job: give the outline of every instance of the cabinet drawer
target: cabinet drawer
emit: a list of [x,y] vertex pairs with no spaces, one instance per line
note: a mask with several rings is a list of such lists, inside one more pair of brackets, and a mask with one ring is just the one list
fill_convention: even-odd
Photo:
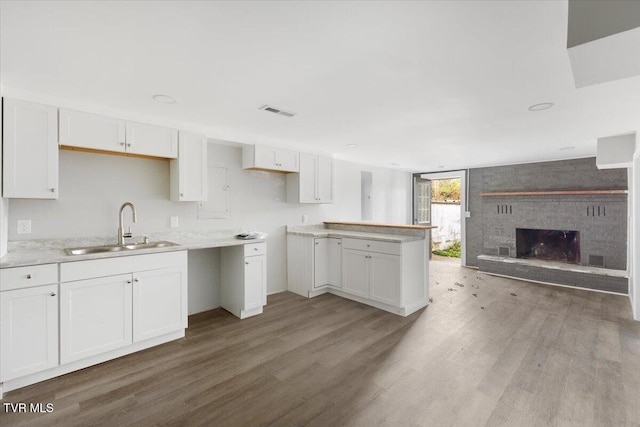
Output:
[[44,265],[39,265],[23,267],[6,268],[0,270],[0,291],[32,287],[57,283],[58,281],[58,264],[46,264]]
[[401,243],[378,241],[368,240],[364,239],[342,238],[342,244],[345,249],[350,249],[382,253],[397,255],[401,255]]
[[244,249],[244,256],[248,256],[261,255],[266,254],[266,242],[263,242],[259,243],[245,244]]

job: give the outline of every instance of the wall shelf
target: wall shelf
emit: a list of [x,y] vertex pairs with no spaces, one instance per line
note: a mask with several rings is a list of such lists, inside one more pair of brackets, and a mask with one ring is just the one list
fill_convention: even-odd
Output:
[[628,194],[628,190],[561,190],[557,191],[524,191],[502,192],[481,192],[480,195],[484,197],[505,196],[536,196],[559,195],[611,195]]

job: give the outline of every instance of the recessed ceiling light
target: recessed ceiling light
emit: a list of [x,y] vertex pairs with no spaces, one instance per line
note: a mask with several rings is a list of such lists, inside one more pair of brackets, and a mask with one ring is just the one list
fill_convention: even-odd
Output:
[[348,144],[344,147],[349,148],[356,148],[357,146],[357,144]]
[[539,111],[543,111],[552,108],[555,104],[550,102],[544,102],[546,103],[541,103],[532,105],[528,107],[528,110],[534,112]]
[[176,99],[172,97],[167,95],[158,94],[153,96],[154,100],[160,103],[169,104],[173,104],[178,103]]
[[445,167],[442,165],[438,165],[439,170],[440,169],[443,169]]
[[562,147],[559,149],[560,151],[571,150],[575,149],[575,146],[564,146],[566,147]]
[[390,163],[391,166],[401,166],[397,163],[391,162],[393,163]]

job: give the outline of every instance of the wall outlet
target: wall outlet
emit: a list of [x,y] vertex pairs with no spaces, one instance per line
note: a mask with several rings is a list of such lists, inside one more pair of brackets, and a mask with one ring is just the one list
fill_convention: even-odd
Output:
[[24,220],[18,220],[17,223],[17,233],[20,234],[30,234],[31,232],[31,221],[30,219],[26,219]]
[[170,219],[170,226],[173,227],[178,227],[179,225],[179,223],[178,216],[171,216]]
[[308,215],[302,215],[302,222],[303,224],[308,222]]

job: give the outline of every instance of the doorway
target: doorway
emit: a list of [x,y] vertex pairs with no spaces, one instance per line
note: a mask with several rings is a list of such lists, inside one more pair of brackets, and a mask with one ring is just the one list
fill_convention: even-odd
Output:
[[467,170],[433,173],[422,173],[414,174],[413,197],[414,208],[413,213],[413,224],[432,225],[439,228],[431,230],[431,243],[432,249],[444,252],[436,252],[447,256],[459,254],[460,264],[466,266],[466,248],[465,230],[467,182]]

